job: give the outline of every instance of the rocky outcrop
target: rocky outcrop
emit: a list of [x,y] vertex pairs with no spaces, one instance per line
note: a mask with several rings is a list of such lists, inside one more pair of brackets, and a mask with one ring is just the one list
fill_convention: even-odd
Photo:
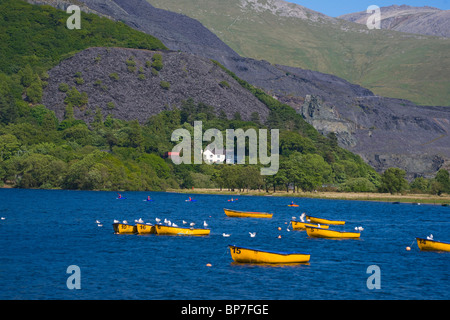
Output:
[[[64,83],[71,87],[75,87],[78,92],[87,94],[89,103],[74,110],[76,118],[91,122],[98,106],[102,111],[103,115],[111,114],[118,119],[131,120],[138,119],[142,124],[151,116],[165,110],[180,106],[183,100],[191,98],[198,103],[202,102],[215,108],[218,115],[221,110],[231,119],[237,111],[244,120],[250,120],[252,112],[257,112],[262,122],[267,118],[269,111],[267,107],[218,66],[209,60],[186,53],[169,51],[165,52],[156,52],[143,50],[116,48],[91,48],[80,52],[68,59],[49,71],[48,85],[45,89],[42,102],[48,108],[54,111],[59,119],[63,119],[67,92],[60,91],[60,85]],[[162,55],[162,69],[156,72],[151,66],[155,54]]]
[[[438,36],[450,38],[450,10],[442,10],[428,6],[420,7],[414,7],[406,5],[394,5],[392,6],[384,7],[380,8],[381,14],[381,29],[387,29],[409,33]],[[338,17],[355,23],[366,24],[371,14],[364,11],[363,12],[351,13]]]

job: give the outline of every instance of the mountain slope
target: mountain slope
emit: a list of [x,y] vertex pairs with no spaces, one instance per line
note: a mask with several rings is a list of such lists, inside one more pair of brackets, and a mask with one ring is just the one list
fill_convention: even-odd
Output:
[[[349,81],[364,86],[379,95],[407,99],[423,105],[450,105],[450,93],[448,89],[450,77],[446,71],[450,66],[450,40],[437,38],[405,34],[387,30],[369,30],[364,26],[339,19],[334,19],[293,4],[288,4],[280,0],[232,0],[228,1],[210,0],[148,0],[153,6],[185,14],[201,22],[238,53],[242,56],[266,60],[272,63],[294,66],[336,75]],[[287,6],[291,11],[279,9]],[[285,11],[298,13],[286,14]]]
[[[196,103],[204,103],[215,108],[217,115],[222,111],[231,119],[237,111],[244,120],[250,120],[253,112],[257,112],[261,120],[266,121],[269,112],[268,108],[248,91],[241,87],[236,81],[210,60],[179,52],[158,52],[118,48],[91,48],[78,53],[70,58],[65,60],[48,72],[49,76],[48,85],[44,92],[42,103],[51,110],[55,111],[56,116],[62,120],[64,116],[64,107],[71,90],[60,90],[61,84],[65,84],[70,88],[75,88],[78,92],[87,94],[87,102],[74,109],[76,118],[91,122],[97,107],[101,109],[104,116],[111,114],[116,118],[128,121],[138,119],[140,123],[145,123],[149,117],[181,105],[182,101],[192,98]],[[162,57],[162,67],[158,72],[151,66],[156,55]]]
[[[422,7],[415,7],[404,5],[392,5],[394,6],[382,7],[380,8],[381,14],[381,28],[386,29],[409,33],[428,35],[444,37],[450,38],[450,10],[442,10],[428,6]],[[351,13],[338,17],[338,18],[365,25],[370,14],[365,11],[360,12]]]

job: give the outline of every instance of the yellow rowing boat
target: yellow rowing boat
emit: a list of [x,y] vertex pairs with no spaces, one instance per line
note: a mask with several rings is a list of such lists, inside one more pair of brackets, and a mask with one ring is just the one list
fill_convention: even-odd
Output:
[[205,229],[197,228],[198,229],[183,227],[177,227],[161,225],[156,225],[155,227],[157,235],[176,235],[197,236],[203,236],[211,234],[209,229]]
[[140,234],[154,234],[156,233],[156,229],[155,226],[151,225],[149,225],[141,223],[136,223],[137,231]]
[[327,238],[332,238],[337,239],[335,238],[346,239],[355,239],[360,238],[360,233],[358,232],[349,232],[343,231],[329,230],[321,228],[313,227],[306,226],[306,229],[308,236],[312,237]]
[[236,262],[243,263],[252,263],[275,264],[304,263],[309,262],[310,258],[310,253],[288,252],[264,251],[255,249],[233,246],[235,245],[229,245],[231,255],[232,259]]
[[113,225],[114,233],[119,234],[132,234],[137,233],[137,228],[136,226],[123,223],[114,223]]
[[333,225],[344,225],[345,223],[345,221],[340,221],[324,219],[310,216],[306,216],[306,220],[308,220],[312,223],[322,224]]
[[450,243],[436,241],[434,240],[425,239],[421,238],[416,238],[419,249],[423,251],[443,251],[450,252]]
[[330,227],[327,225],[322,225],[314,224],[303,222],[291,220],[291,223],[293,230],[306,230],[306,226],[324,228],[322,229],[327,229]]
[[251,212],[241,211],[226,209],[224,207],[224,210],[225,214],[229,217],[242,217],[261,218],[272,218],[273,214],[274,213],[255,212]]

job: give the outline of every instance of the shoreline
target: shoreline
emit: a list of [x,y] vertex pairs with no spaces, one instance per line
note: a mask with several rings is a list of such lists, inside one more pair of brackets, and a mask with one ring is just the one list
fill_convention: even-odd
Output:
[[395,202],[417,204],[433,204],[442,205],[446,204],[450,205],[450,195],[445,194],[440,196],[428,194],[401,194],[379,193],[363,193],[341,192],[333,192],[329,191],[325,192],[304,192],[288,193],[284,191],[269,192],[253,190],[243,192],[215,189],[208,189],[198,188],[196,189],[169,189],[165,192],[170,192],[186,194],[213,194],[217,195],[244,196],[270,196],[281,197],[304,198],[326,199],[333,200],[344,200],[367,201],[390,202]]
[[[192,189],[168,189],[164,191],[146,191],[149,192],[164,192],[169,193],[192,194],[226,195],[233,196],[268,196],[279,197],[302,198],[306,198],[332,200],[342,200],[365,201],[403,203],[418,204],[426,204],[445,205],[450,206],[450,194],[444,194],[440,196],[428,194],[398,194],[361,192],[363,193],[349,192],[319,191],[315,192],[297,192],[275,191],[277,192],[269,191],[269,192],[253,190],[239,192],[238,190],[232,191],[225,189],[221,190],[218,188],[213,189],[201,188],[196,188]],[[132,192],[128,190],[89,190],[93,191]],[[14,186],[5,183],[0,189],[14,189]],[[62,190],[60,189],[47,189],[50,190]],[[145,190],[140,192],[146,192]]]

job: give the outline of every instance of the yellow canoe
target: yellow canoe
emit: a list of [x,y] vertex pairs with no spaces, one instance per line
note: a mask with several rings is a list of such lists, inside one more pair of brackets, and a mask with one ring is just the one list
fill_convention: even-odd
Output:
[[209,229],[205,229],[197,228],[198,229],[183,227],[177,227],[161,225],[155,225],[156,233],[159,235],[176,235],[197,236],[203,236],[211,234]]
[[136,226],[122,223],[114,223],[113,225],[114,233],[119,234],[132,234],[137,233],[137,228]]
[[240,217],[263,218],[272,218],[273,214],[274,213],[255,212],[238,211],[234,210],[226,209],[224,207],[224,210],[225,214],[229,217]]
[[240,263],[252,263],[275,264],[305,263],[310,261],[310,253],[288,252],[264,251],[255,249],[233,246],[235,245],[229,245],[231,256],[234,261]]
[[291,223],[293,230],[306,230],[306,226],[314,227],[318,227],[323,229],[327,229],[330,227],[327,225],[322,225],[314,224],[303,222],[291,220]]
[[306,216],[306,220],[308,220],[312,223],[320,224],[335,225],[344,225],[345,223],[345,221],[340,221],[324,219],[310,216]]
[[450,243],[442,242],[420,238],[416,238],[419,249],[423,251],[443,251],[450,252]]
[[154,225],[149,225],[141,223],[137,223],[136,225],[138,233],[141,234],[156,234],[156,229]]
[[299,207],[299,205],[295,204],[289,204],[288,207]]
[[312,227],[306,226],[306,229],[308,236],[312,237],[327,238],[332,238],[337,239],[335,238],[346,239],[356,239],[360,238],[360,233],[358,232],[348,232],[342,231],[330,230],[314,227]]

